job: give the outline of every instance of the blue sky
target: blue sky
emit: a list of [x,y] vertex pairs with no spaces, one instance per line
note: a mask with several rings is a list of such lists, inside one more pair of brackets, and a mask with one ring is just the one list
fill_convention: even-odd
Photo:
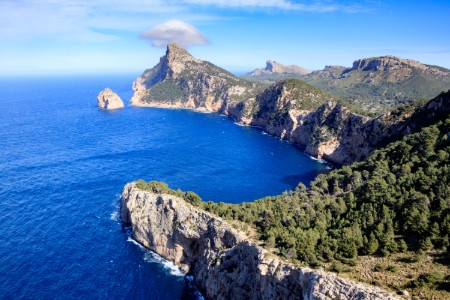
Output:
[[264,66],[266,60],[271,59],[286,64],[295,64],[311,69],[321,69],[326,65],[339,65],[350,66],[355,59],[390,54],[450,68],[450,1],[385,1],[369,0],[363,1],[305,0],[168,0],[130,0],[0,0],[0,75],[80,73],[129,72],[139,73],[155,64],[164,53],[164,45],[169,41],[176,41],[185,45],[192,54],[202,59],[210,61],[233,72],[240,73]]

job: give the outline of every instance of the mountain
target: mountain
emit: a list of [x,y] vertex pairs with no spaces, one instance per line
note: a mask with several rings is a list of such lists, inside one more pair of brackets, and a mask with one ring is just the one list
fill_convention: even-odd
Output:
[[152,68],[145,71],[141,76],[137,78],[133,84],[133,89],[135,93],[131,101],[132,105],[172,107],[189,108],[208,111],[219,111],[225,113],[230,109],[232,110],[236,105],[240,101],[254,97],[261,85],[256,83],[252,83],[237,77],[227,71],[208,62],[195,58],[183,48],[176,44],[169,44],[165,55],[160,58],[160,62]]
[[[210,63],[195,58],[179,46],[173,44],[168,46],[166,53],[155,67],[147,70],[133,83],[135,94],[132,100],[133,105],[188,108],[221,113],[231,117],[241,124],[261,127],[270,134],[278,136],[302,147],[311,155],[339,164],[347,164],[367,158],[374,150],[394,140],[418,130],[430,119],[437,121],[436,114],[446,115],[449,111],[449,93],[443,94],[427,104],[416,103],[410,106],[388,111],[375,118],[368,115],[353,105],[299,79],[287,79],[268,85],[253,83],[236,77],[230,73]],[[399,65],[389,57],[384,63],[371,60],[362,60],[354,65],[355,71],[347,72],[349,78],[358,77],[352,74],[365,74],[372,68],[389,75],[390,80],[400,73],[412,76],[403,65]],[[408,61],[410,68],[423,69],[424,73],[442,77],[446,70],[421,65],[416,62]],[[336,76],[343,67],[328,67],[324,76]],[[413,118],[420,110],[423,114],[422,118]]]
[[440,67],[423,64],[417,61],[390,56],[383,56],[356,60],[351,68],[347,68],[339,66],[326,66],[324,70],[315,71],[301,77],[301,79],[330,93],[344,98],[362,109],[378,113],[422,99],[428,99],[450,88],[450,70]]
[[262,69],[256,69],[251,72],[241,77],[247,80],[259,82],[268,82],[266,83],[275,82],[283,79],[292,78],[298,78],[303,75],[311,73],[312,71],[296,65],[284,65],[278,62],[269,60],[266,63],[266,67]]

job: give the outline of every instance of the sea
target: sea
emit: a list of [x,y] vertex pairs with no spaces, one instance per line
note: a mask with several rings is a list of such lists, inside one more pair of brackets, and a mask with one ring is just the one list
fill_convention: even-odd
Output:
[[[142,108],[127,105],[132,95],[131,84],[138,74],[85,75],[0,78],[0,299],[190,299],[201,296],[193,294],[186,276],[174,265],[136,243],[132,238],[129,229],[123,227],[119,218],[119,197],[125,184],[137,179],[165,181],[171,188],[194,191],[204,199],[218,202],[239,203],[277,194],[296,187],[300,181],[307,185],[318,174],[327,171],[327,165],[313,159],[294,146],[255,128],[238,126],[228,117],[213,113],[202,113],[179,109]],[[118,93],[126,104],[125,108],[113,111],[100,110],[97,106],[97,94],[107,86]]]

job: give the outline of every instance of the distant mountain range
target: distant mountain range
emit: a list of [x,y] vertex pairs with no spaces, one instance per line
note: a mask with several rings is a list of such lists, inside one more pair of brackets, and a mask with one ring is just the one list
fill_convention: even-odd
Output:
[[351,68],[340,66],[327,66],[322,70],[310,72],[300,66],[285,66],[276,62],[277,67],[269,68],[269,62],[265,69],[258,69],[243,76],[244,79],[260,82],[274,82],[288,78],[299,78],[332,94],[340,97],[364,110],[379,113],[402,105],[411,103],[416,100],[432,98],[442,91],[450,89],[450,70],[440,67],[423,64],[417,61],[390,56],[383,56],[356,60]]

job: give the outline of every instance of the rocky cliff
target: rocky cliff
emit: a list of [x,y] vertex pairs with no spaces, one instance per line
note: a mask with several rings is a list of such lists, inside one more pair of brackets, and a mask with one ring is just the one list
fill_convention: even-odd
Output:
[[367,158],[373,151],[405,136],[446,118],[450,113],[450,92],[444,93],[422,105],[412,105],[387,112],[375,118],[362,115],[353,112],[349,105],[320,90],[298,80],[292,79],[282,81],[268,88],[258,95],[252,109],[241,115],[240,120],[243,124],[261,126],[269,133],[280,137],[298,145],[303,146],[308,154],[340,164],[347,164]]
[[[378,117],[374,118],[359,114],[352,104],[338,99],[320,89],[297,79],[286,79],[270,85],[259,85],[238,78],[218,67],[193,57],[185,49],[173,44],[168,46],[166,54],[154,68],[146,70],[133,84],[135,94],[132,100],[133,105],[186,108],[223,113],[231,117],[241,124],[259,126],[269,133],[290,141],[305,148],[307,153],[319,158],[324,158],[337,164],[348,164],[368,157],[374,150],[390,141],[401,138],[405,135],[419,130],[426,119],[433,119],[433,114],[438,113],[449,114],[448,102],[450,98],[448,92],[431,101],[436,105],[419,107],[413,106],[385,112]],[[381,59],[362,60],[355,62],[353,68],[359,72],[377,71],[398,74],[397,69],[406,70],[406,63],[411,68],[420,69],[431,74],[444,74],[446,70],[441,70],[412,61],[402,60],[392,57],[386,57]],[[343,67],[328,67],[327,75],[342,76],[335,72]],[[428,117],[408,119],[414,115],[416,109],[423,112]]]
[[143,245],[178,265],[185,271],[193,275],[195,284],[207,299],[396,299],[391,294],[378,288],[356,283],[326,272],[298,267],[285,262],[249,241],[245,234],[237,231],[222,219],[194,207],[176,196],[140,190],[134,182],[125,186],[121,198],[121,218],[124,223],[132,226],[134,238]]
[[105,88],[104,90],[100,92],[97,98],[98,102],[98,107],[102,109],[112,110],[113,109],[123,108],[124,106],[123,102],[119,96],[109,88]]

